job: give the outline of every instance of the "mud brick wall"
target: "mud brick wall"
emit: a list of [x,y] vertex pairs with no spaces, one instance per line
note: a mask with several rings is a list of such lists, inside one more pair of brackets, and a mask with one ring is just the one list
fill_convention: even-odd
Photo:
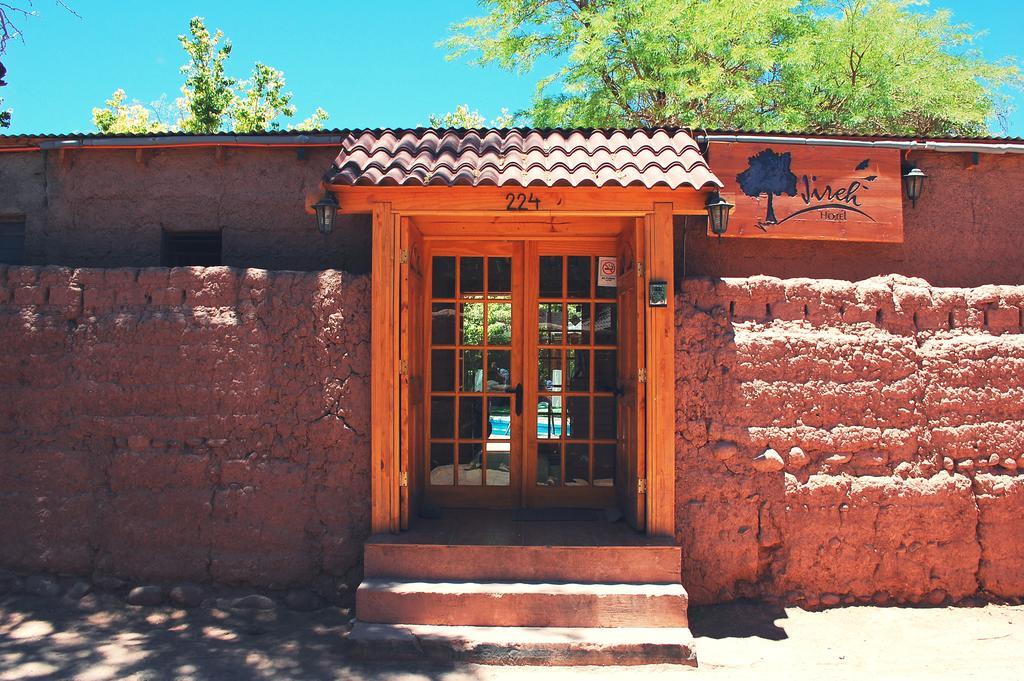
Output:
[[0,215],[23,215],[26,221],[25,264],[79,267],[143,267],[160,265],[162,232],[214,230],[222,233],[222,263],[229,266],[316,271],[332,268],[361,273],[368,272],[370,260],[370,215],[339,215],[331,235],[320,235],[308,207],[322,196],[321,179],[338,153],[337,146],[298,149],[289,147],[153,148],[137,153],[131,149],[95,149],[0,154]]
[[1023,287],[937,288],[920,279],[891,276],[856,282],[762,277],[686,280],[677,302],[677,399],[678,539],[684,548],[684,581],[696,603],[765,596],[808,606],[863,602],[939,603],[975,595],[1007,599],[1024,595],[1024,393]]
[[369,280],[334,271],[311,274],[223,268],[130,269],[0,268],[0,468],[0,566],[58,572],[111,574],[130,579],[191,579],[274,587],[326,579],[352,580],[369,527]]

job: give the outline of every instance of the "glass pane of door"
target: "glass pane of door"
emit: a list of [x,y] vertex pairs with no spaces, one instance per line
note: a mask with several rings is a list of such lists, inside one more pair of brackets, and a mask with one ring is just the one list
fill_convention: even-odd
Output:
[[434,255],[431,259],[432,274],[429,307],[432,317],[429,328],[430,349],[428,354],[429,466],[427,481],[431,488],[449,491],[449,499],[461,489],[485,490],[491,487],[510,488],[514,466],[513,453],[518,450],[512,441],[514,410],[513,390],[518,380],[513,362],[513,318],[515,307],[512,297],[513,257],[506,255]]
[[536,428],[532,456],[535,460],[533,486],[550,490],[612,487],[617,431],[617,348],[618,338],[615,279],[601,274],[600,264],[615,257],[610,253],[605,258],[589,255],[540,255],[537,271],[537,310],[528,316],[535,325],[534,330],[526,329],[537,339],[537,352],[528,365],[536,374],[529,378],[537,387],[537,402],[529,417],[526,428]]

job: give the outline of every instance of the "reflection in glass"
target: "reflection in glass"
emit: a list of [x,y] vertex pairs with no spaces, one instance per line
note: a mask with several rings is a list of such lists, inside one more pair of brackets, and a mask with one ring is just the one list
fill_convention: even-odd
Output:
[[567,398],[566,402],[567,406],[567,413],[565,419],[565,427],[568,439],[589,439],[590,405],[590,397],[574,396]]
[[541,256],[540,261],[539,284],[539,296],[542,298],[561,298],[563,293],[562,280],[562,266],[563,260],[562,256]]
[[569,256],[567,266],[568,289],[567,298],[590,298],[590,287],[591,279],[590,275],[592,258],[589,256]]
[[599,350],[595,351],[594,388],[594,392],[615,392],[617,388],[617,354],[615,350]]
[[483,398],[479,397],[460,397],[459,402],[459,439],[483,439]]
[[512,269],[511,258],[507,257],[489,257],[488,262],[488,294],[493,297],[500,296],[503,294],[510,295],[511,291],[511,271]]
[[453,303],[434,303],[432,306],[431,339],[432,344],[437,345],[451,345],[455,343],[455,307]]
[[483,257],[474,256],[474,257],[464,256],[460,258],[460,291],[462,295],[469,296],[482,295],[484,288],[484,261]]
[[483,339],[484,307],[484,303],[468,303],[460,305],[461,331],[461,343],[465,345],[482,345]]
[[569,379],[568,382],[568,390],[573,391],[589,391],[590,387],[590,350],[567,350]]
[[539,304],[538,315],[539,343],[548,345],[561,344],[562,340],[562,305],[557,303],[551,304]]
[[503,392],[508,390],[512,384],[511,365],[511,351],[505,350],[488,350],[488,359],[487,390],[494,392]]
[[585,444],[570,444],[566,446],[565,467],[565,486],[584,486],[589,485],[590,480],[589,465],[589,445]]
[[570,345],[590,345],[591,316],[591,305],[588,303],[567,304],[567,327],[566,342]]
[[467,392],[481,392],[483,389],[483,350],[461,350],[460,355],[461,367],[460,371],[461,379],[461,390]]
[[562,432],[562,419],[561,398],[556,396],[542,396],[538,398],[536,429],[537,439],[560,439]]
[[594,486],[610,487],[614,485],[615,469],[615,455],[616,449],[615,445],[607,444],[596,444],[594,447],[594,478],[593,482]]
[[488,304],[487,321],[488,344],[493,345],[510,345],[512,333],[512,305],[509,303],[501,303],[495,304]]
[[454,437],[454,397],[432,397],[431,401],[430,430],[432,438],[439,438],[450,439]]
[[617,435],[617,418],[616,397],[594,397],[594,415],[593,422],[594,438],[612,440],[616,439]]
[[456,258],[453,256],[433,256],[432,285],[432,297],[437,298],[455,298],[455,269]]
[[483,481],[482,458],[482,443],[460,443],[458,447],[458,474],[457,485],[462,486],[480,486]]
[[538,351],[538,387],[540,391],[557,392],[562,390],[562,355],[561,350],[542,349]]
[[455,350],[435,350],[431,350],[431,390],[437,392],[453,392],[455,389]]
[[488,413],[487,436],[490,440],[511,440],[511,397],[488,397]]
[[430,446],[430,481],[432,485],[450,485],[454,484],[453,467],[453,459],[454,445],[450,443],[441,443],[433,442]]
[[537,453],[537,484],[545,486],[557,486],[561,484],[561,466],[560,445],[556,443],[539,443]]
[[600,303],[596,305],[596,313],[594,323],[594,343],[597,345],[615,345],[617,342],[617,306],[613,303]]
[[485,484],[489,486],[508,486],[510,482],[510,446],[508,442],[500,442],[488,441],[486,445],[486,477]]

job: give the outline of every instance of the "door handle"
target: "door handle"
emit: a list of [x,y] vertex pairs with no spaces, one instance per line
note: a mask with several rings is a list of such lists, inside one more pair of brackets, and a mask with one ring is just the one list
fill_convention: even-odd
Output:
[[521,382],[513,389],[507,389],[506,392],[514,394],[515,402],[515,410],[516,416],[521,416],[522,412],[523,386]]

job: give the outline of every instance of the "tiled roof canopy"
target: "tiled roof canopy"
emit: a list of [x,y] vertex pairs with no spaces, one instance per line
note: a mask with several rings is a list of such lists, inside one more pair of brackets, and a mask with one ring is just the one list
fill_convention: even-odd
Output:
[[686,185],[696,189],[721,186],[691,136],[685,132],[660,129],[638,130],[448,130],[418,129],[351,131],[342,140],[342,150],[324,179],[330,184],[340,185],[471,186],[633,186],[678,188]]

